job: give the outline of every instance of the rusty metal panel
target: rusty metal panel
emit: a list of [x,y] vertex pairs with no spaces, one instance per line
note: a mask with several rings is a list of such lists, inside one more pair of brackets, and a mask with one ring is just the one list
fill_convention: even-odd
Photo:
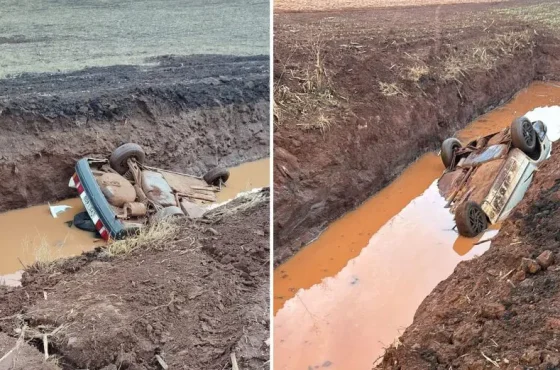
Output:
[[461,167],[469,167],[479,165],[486,162],[502,158],[506,156],[508,151],[508,146],[504,144],[499,144],[490,146],[483,151],[479,153],[472,153],[461,163]]
[[163,177],[160,173],[153,171],[148,171],[144,170],[146,171],[142,171],[142,188],[147,197],[154,202],[164,207],[173,206],[177,206],[175,196],[170,186]]
[[161,173],[167,182],[174,191],[183,195],[192,197],[191,201],[198,204],[203,204],[217,201],[217,196],[212,186],[210,186],[204,181],[198,178],[162,171]]
[[162,171],[161,173],[162,175],[173,190],[180,193],[185,193],[185,194],[193,192],[192,186],[196,186],[203,187],[208,185],[205,182],[199,179],[192,177],[180,175],[168,172]]
[[488,195],[482,203],[481,206],[483,210],[488,216],[491,223],[495,223],[499,219],[500,215],[524,173],[529,161],[526,155],[518,149],[511,150],[511,152],[502,169],[499,173],[490,190]]
[[448,201],[450,197],[456,191],[458,186],[465,175],[464,174],[463,170],[456,170],[454,171],[448,172],[442,175],[438,181],[437,186],[438,184],[438,189],[441,195]]

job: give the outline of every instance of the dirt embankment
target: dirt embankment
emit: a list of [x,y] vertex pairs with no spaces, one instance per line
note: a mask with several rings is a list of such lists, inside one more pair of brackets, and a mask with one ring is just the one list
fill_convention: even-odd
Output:
[[32,364],[23,357],[17,357],[16,369],[53,369],[53,364],[62,369],[102,369],[106,370],[161,369],[159,358],[172,369],[231,369],[230,356],[234,352],[241,369],[269,369],[269,190],[235,200],[213,211],[204,220],[195,222],[179,221],[172,234],[156,238],[145,237],[132,252],[122,257],[109,257],[101,249],[72,259],[30,269],[24,275],[22,288],[0,287],[0,348],[7,336],[15,338],[21,336],[43,353],[42,333],[55,333],[48,336],[49,354],[55,357],[46,363]]
[[523,2],[515,1],[504,4],[474,4],[279,14],[275,16],[274,96],[275,100],[274,162],[275,218],[275,264],[282,262],[315,237],[330,222],[357,206],[397,176],[403,168],[424,152],[436,149],[443,139],[451,135],[477,116],[508,100],[514,94],[534,80],[559,79],[560,49],[553,26],[560,15],[559,5],[549,1],[532,0]]
[[269,76],[268,57],[234,57],[210,56],[160,57],[150,60],[147,66],[116,66],[86,69],[76,72],[52,74],[25,74],[17,77],[0,80],[0,174],[3,179],[0,185],[0,212],[73,196],[67,185],[77,159],[87,155],[107,155],[119,144],[132,141],[142,145],[146,151],[150,164],[200,175],[213,166],[230,166],[269,155]]
[[[379,369],[488,369],[495,368],[520,370],[525,369],[557,369],[560,365],[559,343],[560,323],[560,257],[558,225],[560,221],[560,152],[553,151],[552,157],[541,167],[524,199],[517,207],[513,214],[504,224],[489,250],[479,258],[460,263],[450,277],[439,284],[423,302],[417,311],[412,324],[399,339],[398,345],[388,348]],[[551,259],[545,258],[549,250]]]

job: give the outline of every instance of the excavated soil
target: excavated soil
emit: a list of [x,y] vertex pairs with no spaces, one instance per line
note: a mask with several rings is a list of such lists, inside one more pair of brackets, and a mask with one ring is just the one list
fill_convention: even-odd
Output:
[[200,175],[210,168],[218,165],[226,167],[269,156],[269,56],[241,57],[203,55],[186,57],[168,56],[153,58],[144,66],[116,66],[91,68],[74,72],[47,74],[27,74],[0,80],[0,177],[0,212],[66,198],[74,195],[67,185],[77,159],[87,155],[107,156],[117,146],[125,142],[136,142],[145,149],[150,164],[172,170]]
[[321,12],[280,13],[275,15],[275,53],[274,66],[275,126],[274,135],[275,265],[281,263],[318,235],[329,223],[360,204],[395,178],[407,165],[427,151],[436,149],[441,141],[480,115],[510,99],[514,94],[534,80],[552,80],[560,78],[560,47],[557,39],[560,9],[556,2],[541,0],[511,2],[369,9]]
[[23,336],[19,342],[17,338],[10,337],[4,333],[0,333],[0,352],[2,355],[0,362],[0,369],[19,370],[60,370],[56,363],[52,362],[45,363],[43,354],[31,345],[24,341]]
[[7,336],[17,339],[24,327],[24,337],[39,350],[43,350],[42,333],[48,333],[49,352],[54,358],[36,369],[52,369],[54,364],[63,369],[162,369],[158,356],[171,369],[231,369],[230,354],[235,353],[240,369],[264,369],[269,367],[269,190],[263,190],[235,200],[213,211],[201,221],[177,221],[179,228],[163,242],[143,243],[125,257],[109,257],[101,250],[24,272],[22,288],[0,287],[0,347]]
[[[513,214],[504,224],[489,250],[479,258],[460,263],[450,277],[439,284],[420,306],[416,313],[413,324],[407,329],[396,344],[389,348],[378,368],[389,369],[538,369],[557,369],[560,365],[560,264],[559,233],[558,226],[560,219],[560,152],[553,151],[552,157],[544,163],[535,176],[534,181],[522,202],[518,205]],[[551,265],[540,255],[547,250],[554,259]]]

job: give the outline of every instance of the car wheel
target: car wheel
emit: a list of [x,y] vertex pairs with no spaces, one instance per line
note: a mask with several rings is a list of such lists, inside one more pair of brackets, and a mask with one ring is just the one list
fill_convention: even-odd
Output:
[[145,159],[145,153],[141,147],[137,144],[133,143],[127,143],[120,146],[114,150],[110,158],[110,164],[112,168],[120,174],[123,175],[129,170],[127,163],[128,159],[135,159],[139,163],[143,163]]
[[474,237],[480,234],[486,230],[488,226],[488,220],[486,215],[480,206],[476,202],[468,201],[458,207],[455,213],[455,220],[459,234],[466,237]]
[[458,139],[454,138],[447,138],[442,144],[441,149],[441,153],[440,155],[443,163],[446,168],[449,168],[452,164],[454,156],[454,152],[462,147],[461,143]]
[[81,230],[91,232],[97,232],[97,230],[94,223],[91,219],[89,215],[86,211],[78,213],[74,216],[73,223],[74,226]]
[[220,184],[220,179],[222,183],[226,183],[229,178],[230,174],[230,173],[227,169],[220,167],[216,167],[207,172],[203,177],[204,180],[207,184],[217,186]]
[[184,213],[180,207],[174,206],[170,206],[162,209],[161,209],[155,213],[154,218],[158,222],[170,217],[177,217],[184,216]]
[[526,154],[531,154],[535,150],[537,143],[536,132],[533,126],[529,120],[525,117],[521,117],[516,119],[512,122],[510,130],[511,132],[512,145],[516,148],[520,149]]

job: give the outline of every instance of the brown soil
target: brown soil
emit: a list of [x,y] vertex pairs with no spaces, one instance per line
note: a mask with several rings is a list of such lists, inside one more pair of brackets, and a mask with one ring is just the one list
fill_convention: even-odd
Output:
[[[504,224],[489,250],[479,258],[460,263],[451,276],[439,284],[423,302],[416,313],[413,323],[399,339],[399,345],[388,349],[379,368],[394,369],[489,369],[498,367],[504,369],[557,369],[560,364],[558,335],[560,328],[560,260],[558,224],[560,220],[560,152],[554,151],[551,158],[541,167],[524,199],[517,207],[513,214]],[[546,250],[550,250],[555,258],[555,263],[546,269],[540,269],[535,273],[526,272],[522,265],[523,258],[535,259]]]
[[560,15],[559,4],[544,0],[531,0],[494,4],[473,4],[374,9],[305,13],[284,13],[275,15],[275,58],[274,63],[275,95],[274,168],[275,209],[275,264],[282,262],[314,238],[329,223],[360,204],[395,178],[404,168],[424,152],[436,149],[443,139],[451,135],[479,115],[506,101],[533,80],[558,79],[560,48],[554,36]]
[[[465,3],[465,0],[323,0],[319,2],[311,0],[278,0],[273,3],[275,12],[311,11],[320,11],[350,8],[392,7],[395,6],[415,6],[441,4],[450,4]],[[508,0],[468,0],[469,3],[491,2],[495,3],[499,2],[510,1]]]
[[210,168],[218,165],[226,167],[269,156],[269,75],[268,56],[256,57],[202,56],[179,57],[170,56],[150,59],[151,66],[116,66],[87,69],[75,72],[50,74],[27,74],[0,80],[0,176],[0,212],[66,198],[75,195],[67,185],[77,159],[87,155],[107,156],[114,148],[124,142],[136,142],[145,149],[150,164],[178,171],[201,175]]
[[0,353],[3,359],[0,363],[0,369],[19,370],[61,370],[54,361],[44,362],[44,355],[31,345],[25,342],[22,337],[20,344],[18,342],[18,338],[13,338],[3,333],[0,333]]
[[[59,328],[56,334],[49,337],[50,349],[62,369],[160,369],[156,356],[160,356],[171,369],[231,369],[230,354],[234,352],[241,369],[268,369],[269,305],[269,195],[268,189],[235,201],[215,210],[199,223],[180,221],[179,230],[168,242],[142,245],[126,256],[110,258],[100,250],[79,257],[26,271],[21,288],[1,288],[0,293],[0,335],[17,336],[17,330],[27,324],[27,332],[44,333]],[[31,343],[42,349],[42,341],[32,340]]]

